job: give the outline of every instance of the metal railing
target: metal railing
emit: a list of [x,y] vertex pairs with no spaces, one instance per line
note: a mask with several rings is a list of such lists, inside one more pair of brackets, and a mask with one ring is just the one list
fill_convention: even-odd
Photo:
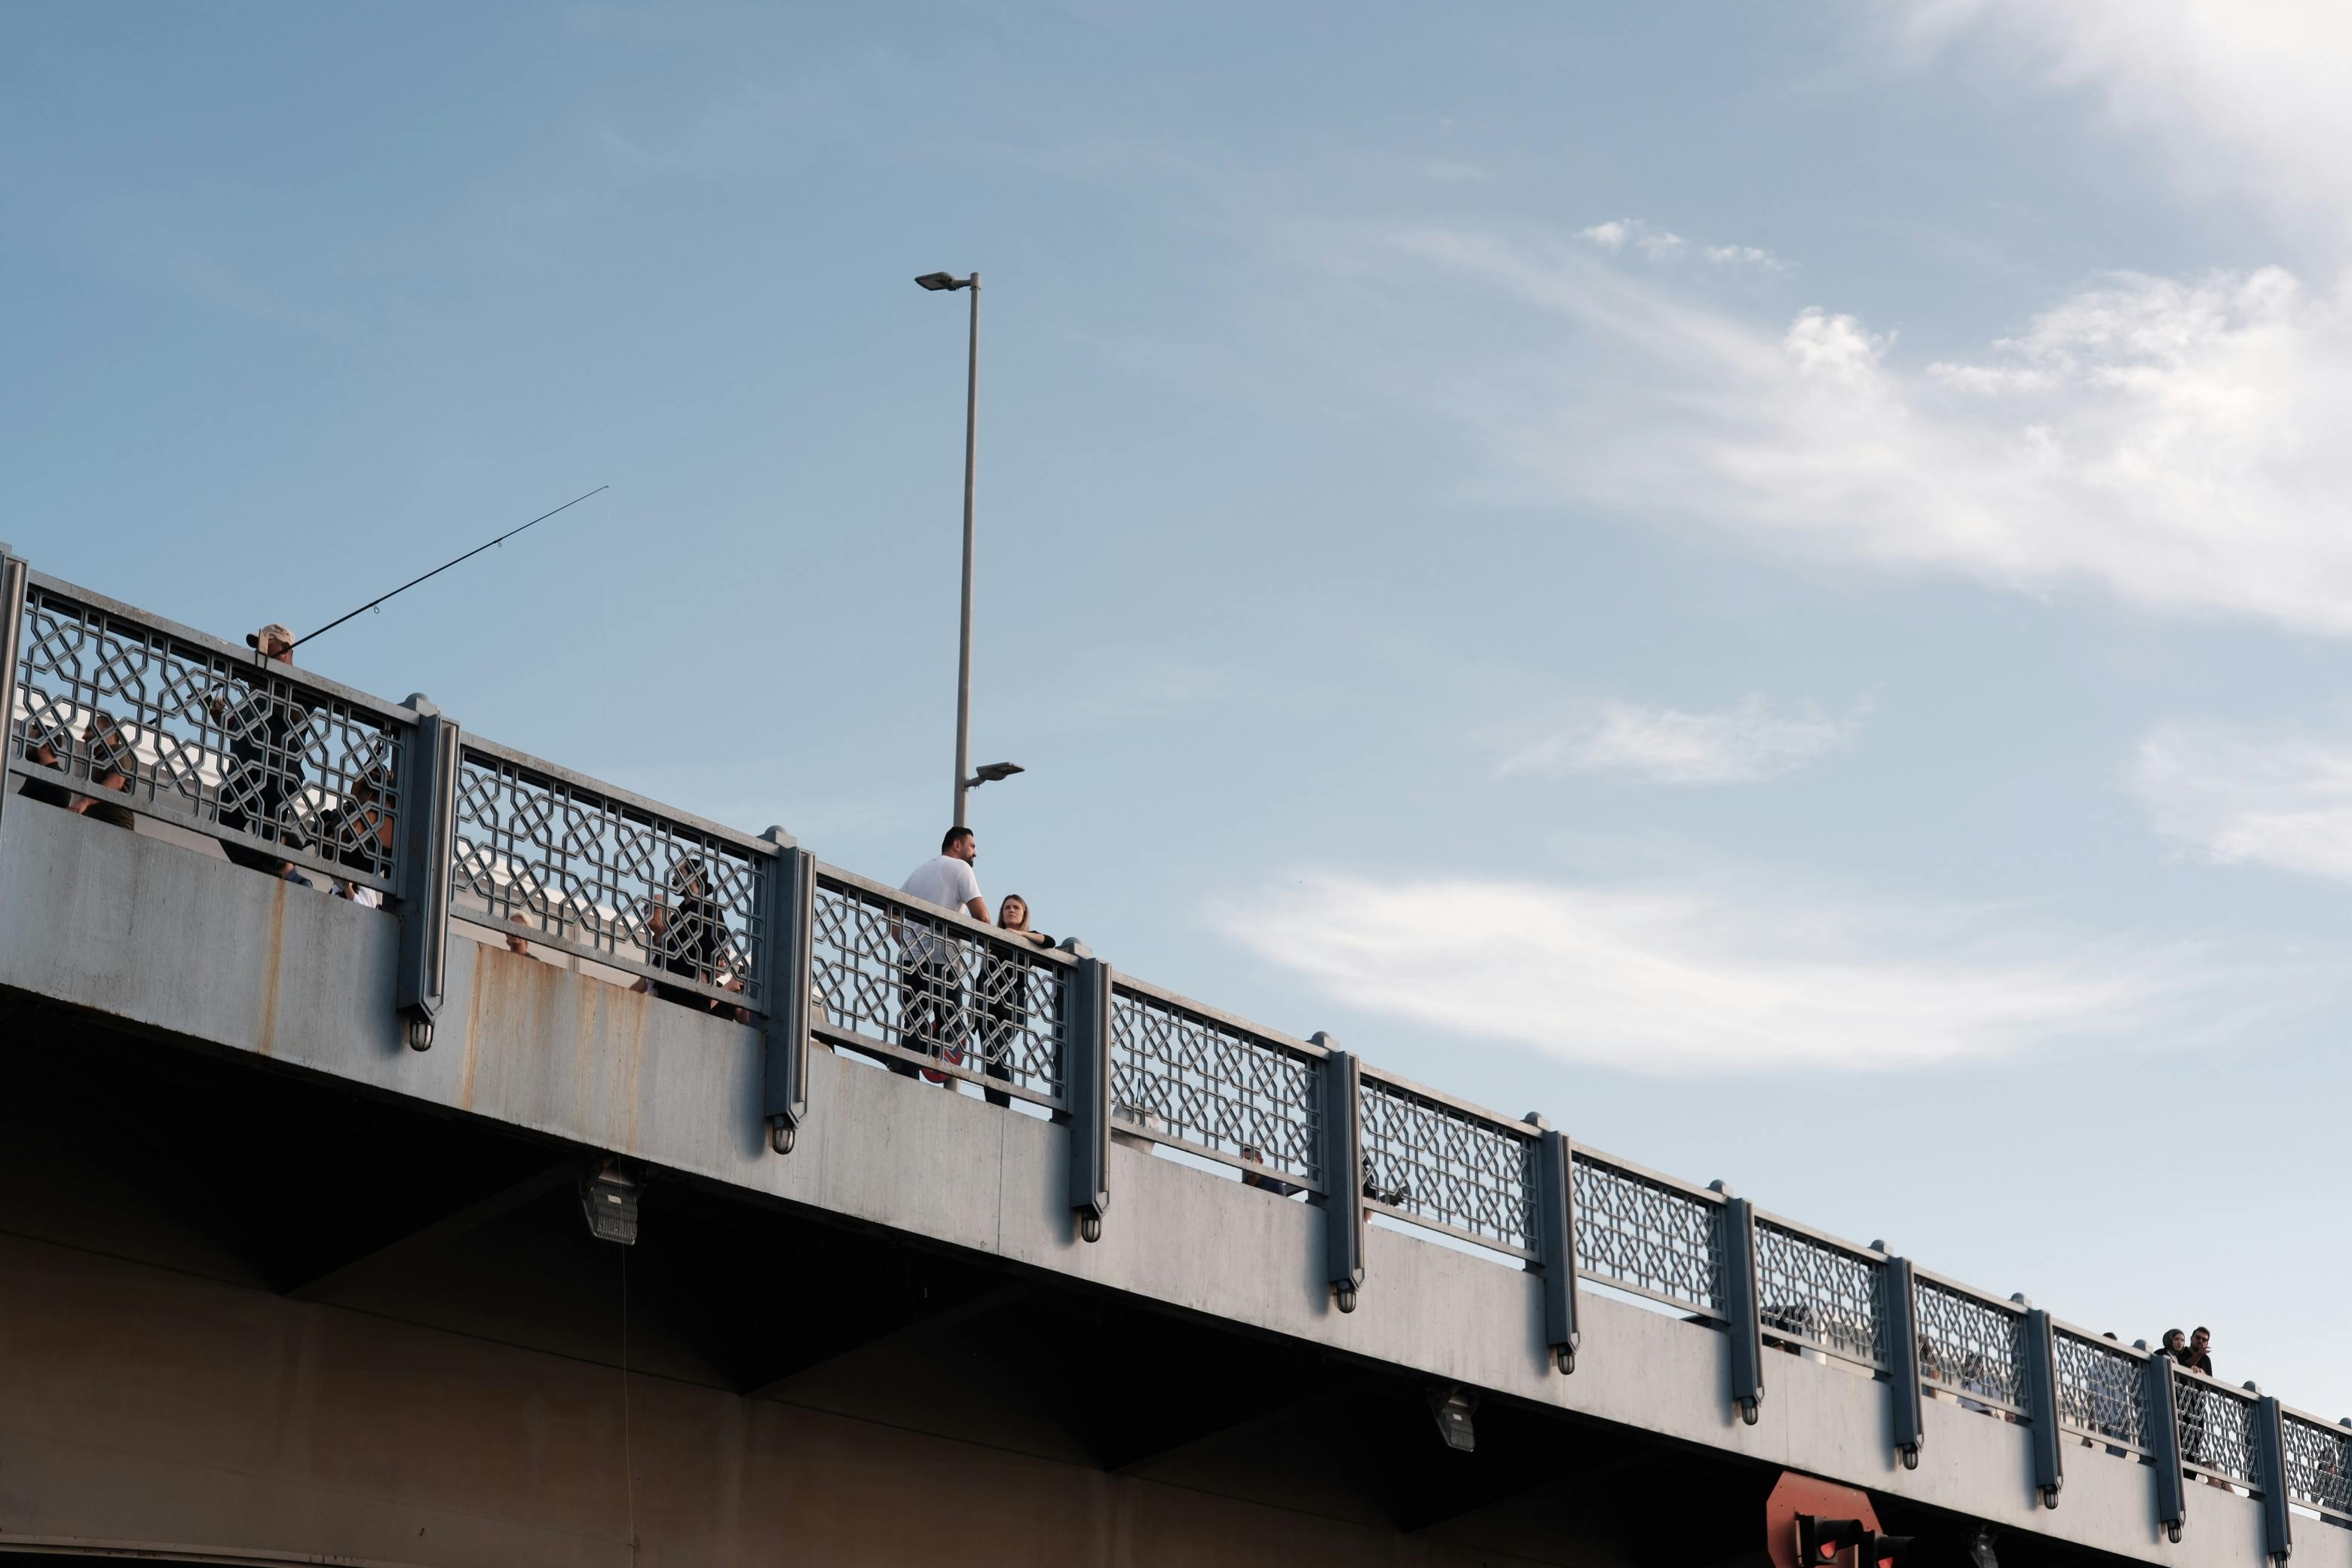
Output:
[[1614,1288],[1712,1320],[1725,1317],[1718,1194],[1580,1148],[1573,1155],[1576,1267],[1580,1272],[1601,1279]]
[[[2054,1505],[2059,1465],[2045,1422],[2083,1443],[2263,1496],[2268,1542],[2285,1540],[2284,1500],[2352,1526],[2352,1424],[2331,1425],[2027,1309],[1749,1205],[1360,1064],[1335,1046],[1293,1038],[1123,974],[1084,953],[1039,947],[811,858],[777,834],[757,839],[477,737],[458,735],[428,704],[392,705],[36,573],[0,552],[0,581],[23,587],[0,602],[0,628],[17,628],[0,674],[9,792],[147,816],[216,840],[238,863],[273,870],[285,863],[384,895],[419,931],[445,932],[449,918],[563,950],[639,978],[659,996],[721,1014],[761,1015],[772,1101],[799,1121],[810,1037],[1049,1110],[1099,1144],[1107,1124],[1322,1204],[1342,1310],[1362,1282],[1360,1215],[1374,1213],[1546,1272],[1547,1331],[1562,1371],[1573,1366],[1577,1279],[1654,1302],[1747,1339],[1748,1385],[1732,1391],[1751,1420],[1763,1386],[1753,1350],[1765,1342],[1814,1350],[1884,1377],[1912,1405],[1896,1439],[1916,1463],[1921,1390],[2035,1428],[2037,1483]],[[437,1000],[437,950],[404,925],[404,992]],[[1097,1198],[1103,1165],[1090,1154],[1083,1184]]]
[[1535,1210],[1537,1142],[1535,1129],[1368,1068],[1361,1077],[1360,1113],[1364,1196],[1371,1210],[1523,1258],[1537,1258],[1538,1231]]
[[1889,1364],[1881,1324],[1879,1272],[1884,1257],[1822,1236],[1787,1221],[1758,1215],[1755,1229],[1760,1321],[1765,1332],[1874,1370]]
[[1200,1156],[1320,1194],[1325,1191],[1317,1075],[1322,1049],[1265,1030],[1121,974],[1115,983],[1111,1009],[1109,1050],[1111,1111],[1131,1134],[1177,1146]]
[[814,898],[810,1018],[812,1029],[835,1043],[982,1085],[987,1090],[1055,1108],[1063,1107],[1066,1079],[1064,1048],[1069,954],[998,934],[975,921],[911,900],[886,886],[824,867]]
[[2175,1378],[2176,1419],[2180,1453],[2185,1466],[2203,1476],[2258,1490],[2262,1479],[2255,1429],[2255,1400],[2248,1394],[2183,1367]]
[[1917,1274],[1915,1298],[1918,1341],[1915,1352],[1923,1384],[1956,1398],[1964,1406],[2020,1416],[2027,1415],[2022,1334],[2024,1315],[2017,1306],[1921,1270]]
[[450,859],[453,916],[506,933],[520,924],[537,941],[642,976],[667,996],[763,1009],[766,979],[758,962],[764,919],[757,893],[764,845],[507,748],[467,737],[460,755]]
[[2145,1403],[2145,1353],[2105,1338],[2061,1326],[2053,1331],[2062,1428],[2135,1456],[2147,1452]]
[[2352,1525],[2352,1429],[2343,1423],[2333,1425],[2291,1409],[2282,1412],[2284,1484],[2290,1500],[2339,1524]]
[[287,863],[325,879],[394,896],[413,784],[404,764],[414,713],[55,579],[30,573],[23,604],[6,715],[5,765],[37,799],[85,799],[95,815],[126,812],[167,822],[218,840],[231,858],[268,870]]

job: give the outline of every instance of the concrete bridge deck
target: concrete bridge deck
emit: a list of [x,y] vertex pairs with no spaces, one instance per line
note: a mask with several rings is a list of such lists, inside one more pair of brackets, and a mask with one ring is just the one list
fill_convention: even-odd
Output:
[[[1870,1489],[1892,1524],[1934,1535],[1979,1520],[2001,1528],[2001,1563],[2260,1563],[2265,1544],[2259,1500],[2200,1486],[2178,1545],[2156,1523],[2151,1466],[2070,1443],[2062,1507],[2039,1506],[2029,1426],[1929,1400],[1920,1468],[1897,1461],[1885,1381],[1806,1356],[1768,1353],[1769,1401],[1753,1426],[1726,1400],[1730,1336],[1717,1327],[1588,1291],[1574,1374],[1554,1370],[1533,1272],[1376,1226],[1365,1235],[1367,1286],[1354,1312],[1337,1310],[1321,1267],[1324,1213],[1123,1142],[1108,1150],[1116,1206],[1097,1245],[1074,1235],[1065,1127],[814,1051],[810,1118],[788,1157],[767,1144],[760,1032],[493,946],[453,942],[435,1048],[413,1052],[389,1006],[401,921],[91,819],[12,801],[0,823],[0,1551],[133,1549],[194,1561],[432,1563],[1023,1562],[1753,1563],[1764,1491],[1783,1466]],[[598,1244],[579,1220],[578,1172],[603,1152],[648,1168],[637,1247]],[[1457,1386],[1478,1396],[1473,1454],[1438,1441],[1427,1400]],[[2352,1565],[2352,1533],[2298,1519],[2296,1563]]]

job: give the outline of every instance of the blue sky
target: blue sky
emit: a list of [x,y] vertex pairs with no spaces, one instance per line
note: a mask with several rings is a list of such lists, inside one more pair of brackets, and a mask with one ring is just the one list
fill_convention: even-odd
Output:
[[1813,6],[669,5],[16,7],[0,16],[0,534],[44,569],[226,636],[279,618],[301,630],[594,484],[612,491],[315,645],[313,668],[392,697],[423,689],[470,729],[752,830],[781,822],[833,862],[896,880],[935,841],[949,803],[963,303],[909,283],[935,268],[985,275],[975,756],[1032,770],[976,797],[983,881],[1133,972],[1300,1034],[1328,1028],[1373,1061],[1807,1219],[2128,1339],[2208,1321],[2221,1368],[2331,1418],[2352,1409],[2331,1159],[2352,1079],[2338,1044],[2352,913],[2352,548],[2342,415],[2352,383],[2352,24],[2335,7],[2179,0],[1829,0]]

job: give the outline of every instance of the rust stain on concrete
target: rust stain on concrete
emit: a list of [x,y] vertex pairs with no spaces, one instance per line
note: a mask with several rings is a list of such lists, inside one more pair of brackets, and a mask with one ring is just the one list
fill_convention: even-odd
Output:
[[269,1058],[274,1052],[285,934],[286,900],[290,884],[281,878],[273,879],[273,901],[266,939],[257,1047],[258,1054]]
[[487,987],[484,959],[487,953],[478,953],[475,959],[467,1010],[467,1036],[461,1061],[458,1104],[461,1109],[471,1110],[473,1105],[478,1044],[483,1036],[482,1013],[484,995]]
[[[632,1150],[638,1148],[638,1127],[641,1106],[641,1076],[646,1056],[645,1042],[646,1025],[649,1016],[648,1007],[641,1006],[634,1012],[631,1036],[625,1047],[625,1069],[624,1110],[625,1117],[624,1144]],[[650,1005],[655,999],[648,995],[641,999]]]

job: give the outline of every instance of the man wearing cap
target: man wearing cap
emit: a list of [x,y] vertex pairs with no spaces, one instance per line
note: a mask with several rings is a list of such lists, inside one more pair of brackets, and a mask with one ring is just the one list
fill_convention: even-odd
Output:
[[[244,830],[267,842],[300,842],[285,822],[283,808],[289,796],[298,795],[304,782],[302,757],[309,714],[284,684],[257,679],[232,691],[212,695],[208,704],[213,716],[227,731],[227,747],[234,762],[220,785],[219,826],[233,830]],[[226,857],[240,866],[309,883],[282,856],[245,844],[224,842]],[[285,625],[271,622],[245,639],[265,658],[289,665],[296,637]]]

